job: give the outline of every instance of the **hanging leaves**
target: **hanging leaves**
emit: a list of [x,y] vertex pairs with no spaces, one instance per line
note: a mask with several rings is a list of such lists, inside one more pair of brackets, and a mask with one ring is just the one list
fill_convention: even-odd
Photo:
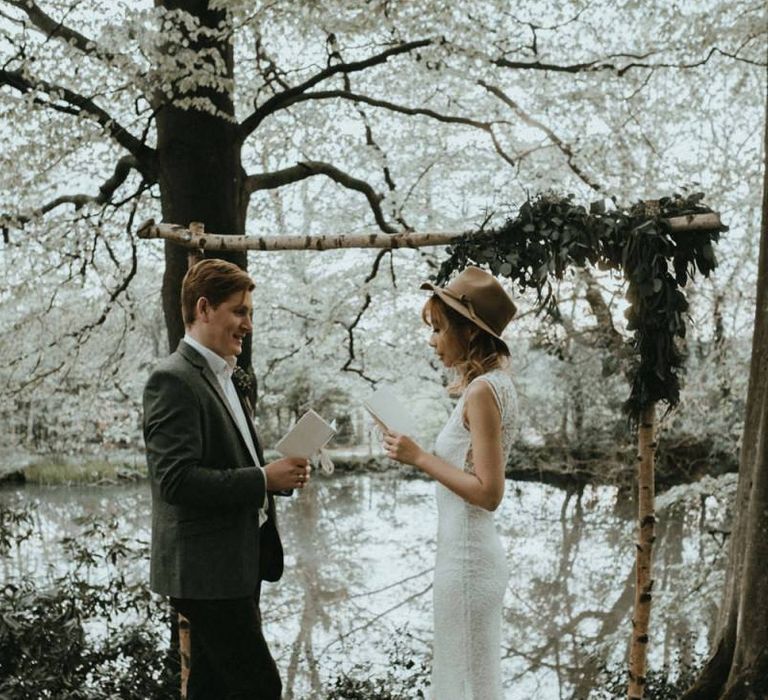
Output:
[[507,219],[499,229],[488,229],[485,234],[469,233],[447,249],[448,257],[441,265],[435,280],[439,284],[445,283],[453,273],[473,264],[490,269],[493,274],[510,278],[522,290],[536,290],[538,308],[553,306],[552,278],[561,279],[568,268],[574,266],[621,270],[627,283],[626,297],[630,304],[625,314],[633,359],[629,372],[630,394],[623,408],[635,422],[645,407],[660,400],[674,407],[679,402],[680,378],[684,357],[675,338],[685,338],[686,328],[684,316],[688,306],[683,287],[698,272],[707,277],[717,264],[713,245],[728,227],[721,225],[710,230],[672,231],[667,218],[713,212],[702,203],[704,194],[696,193],[685,196],[676,194],[651,203],[639,202],[626,209],[607,210],[605,202],[594,203],[589,211],[573,201],[573,195],[562,197],[546,194],[528,200],[520,208],[516,217]]

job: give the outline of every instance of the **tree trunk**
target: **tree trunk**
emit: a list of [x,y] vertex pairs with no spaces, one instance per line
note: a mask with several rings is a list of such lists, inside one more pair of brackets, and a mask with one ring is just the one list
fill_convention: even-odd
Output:
[[[767,104],[764,140],[764,173],[762,219],[754,330],[746,415],[742,443],[741,479],[748,475],[747,483],[751,486],[745,524],[742,529],[745,535],[740,547],[743,551],[743,568],[737,611],[738,621],[734,651],[725,691],[721,698],[730,700],[768,697],[768,578],[765,574],[765,563],[768,559],[768,108]],[[732,541],[731,546],[738,546]]]
[[768,579],[763,570],[768,556],[768,107],[767,103],[763,153],[765,158],[762,217],[755,319],[747,403],[740,458],[739,481],[735,506],[735,521],[731,536],[725,589],[712,648],[713,652],[697,682],[684,696],[684,700],[756,700],[768,697]]
[[641,411],[638,429],[638,539],[636,545],[636,579],[629,662],[629,675],[628,696],[629,700],[642,700],[646,679],[647,648],[653,586],[652,569],[653,544],[655,536],[654,491],[654,464],[656,417],[655,403]]
[[[194,221],[203,222],[208,230],[223,231],[240,235],[244,233],[248,196],[244,188],[245,175],[241,162],[241,139],[234,117],[234,106],[231,94],[200,87],[183,93],[174,85],[175,97],[195,97],[207,99],[229,119],[196,109],[180,107],[165,101],[157,113],[158,184],[160,189],[162,214],[165,220],[188,224]],[[182,280],[187,269],[187,250],[170,241],[165,241],[165,269],[162,288],[162,297],[169,347],[173,352],[184,332],[179,300]],[[195,16],[203,26],[213,28],[227,20],[226,9],[209,9],[207,0],[155,0],[169,10],[181,9]],[[235,72],[232,44],[193,34],[187,36],[192,51],[216,49],[223,60],[227,79],[232,79]],[[224,258],[246,269],[246,252],[215,252],[216,257]],[[251,351],[249,336],[245,342],[240,364],[249,367]],[[171,56],[178,47],[172,45],[166,48]]]
[[[234,105],[231,94],[199,86],[183,92],[174,84],[174,97],[194,97],[208,99],[224,116],[163,102],[156,115],[158,167],[158,178],[163,219],[189,225],[193,222],[202,222],[215,230],[244,235],[248,195],[244,188],[245,175],[241,162],[241,139],[235,119]],[[185,332],[180,305],[181,283],[190,263],[195,262],[195,255],[189,255],[189,249],[167,240],[165,244],[165,268],[162,286],[162,300],[169,350],[173,352]],[[209,9],[208,0],[156,0],[156,4],[170,10],[180,9],[195,16],[203,27],[215,28],[227,22],[226,9]],[[185,32],[190,49],[196,52],[216,50],[223,60],[225,79],[232,80],[234,76],[233,45],[224,41]],[[181,697],[185,698],[189,671],[190,635],[194,633],[186,619],[178,616],[178,636],[181,661]],[[246,252],[219,252],[212,254],[247,269]],[[248,368],[251,363],[251,335],[244,339],[243,351],[237,363]],[[179,47],[170,44],[166,47],[169,58]]]

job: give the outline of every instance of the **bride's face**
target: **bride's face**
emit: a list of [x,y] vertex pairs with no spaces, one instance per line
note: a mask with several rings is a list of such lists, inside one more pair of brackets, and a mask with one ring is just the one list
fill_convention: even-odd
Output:
[[445,366],[449,368],[454,366],[463,359],[464,353],[464,349],[463,344],[459,342],[456,331],[444,319],[435,318],[431,319],[432,332],[429,339],[429,344],[435,351],[438,357]]

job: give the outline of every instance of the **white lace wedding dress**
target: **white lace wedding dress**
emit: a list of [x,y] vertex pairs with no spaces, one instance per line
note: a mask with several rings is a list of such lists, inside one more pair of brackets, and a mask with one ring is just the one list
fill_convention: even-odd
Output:
[[[433,591],[434,617],[434,636],[432,682],[433,700],[503,700],[500,669],[502,602],[509,576],[505,554],[494,524],[494,513],[470,504],[438,483],[437,488],[438,524],[437,549]],[[473,470],[469,431],[463,426],[464,392],[436,441],[436,455],[469,473]],[[517,409],[516,393],[510,376],[504,370],[494,370],[472,380],[486,382],[491,386],[500,409],[502,424],[502,444],[505,464],[514,436]]]

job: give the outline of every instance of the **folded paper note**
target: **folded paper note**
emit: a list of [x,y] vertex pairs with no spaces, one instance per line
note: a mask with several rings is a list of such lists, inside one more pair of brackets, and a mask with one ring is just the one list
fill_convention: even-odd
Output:
[[336,430],[314,411],[310,409],[302,416],[288,433],[275,445],[275,449],[285,457],[309,458],[316,454],[335,434]]
[[413,419],[405,407],[388,387],[380,387],[364,402],[364,406],[380,426],[395,432],[408,434],[412,432],[415,424]]

